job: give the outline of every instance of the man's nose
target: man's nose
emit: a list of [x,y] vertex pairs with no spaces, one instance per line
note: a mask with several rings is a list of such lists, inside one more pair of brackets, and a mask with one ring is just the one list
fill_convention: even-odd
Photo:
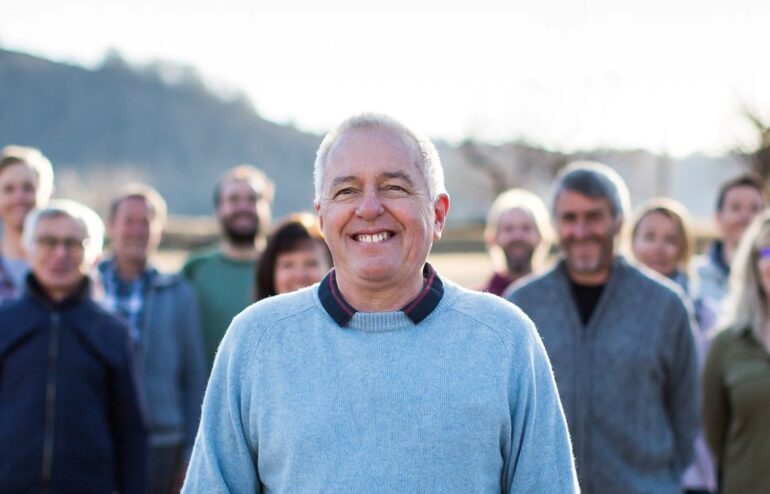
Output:
[[580,219],[575,222],[573,232],[575,237],[580,240],[584,240],[591,237],[591,229],[588,220]]
[[366,219],[372,219],[376,217],[384,211],[382,203],[378,195],[375,191],[364,192],[362,199],[356,210],[356,214],[360,217]]

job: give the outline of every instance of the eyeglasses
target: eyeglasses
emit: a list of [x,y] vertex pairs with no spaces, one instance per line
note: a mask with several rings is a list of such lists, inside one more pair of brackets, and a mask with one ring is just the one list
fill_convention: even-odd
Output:
[[88,244],[89,239],[79,239],[70,237],[68,238],[59,238],[51,236],[44,236],[36,239],[35,241],[38,246],[47,251],[53,252],[59,245],[63,246],[67,253],[82,252]]

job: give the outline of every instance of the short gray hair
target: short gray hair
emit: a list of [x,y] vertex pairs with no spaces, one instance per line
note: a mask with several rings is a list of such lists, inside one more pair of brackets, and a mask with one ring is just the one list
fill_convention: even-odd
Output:
[[428,187],[432,202],[441,194],[446,194],[443,168],[437,150],[430,140],[416,133],[399,121],[386,115],[374,113],[361,113],[348,118],[333,128],[324,138],[317,151],[314,167],[314,178],[315,202],[320,203],[324,175],[329,154],[337,140],[351,130],[366,129],[377,129],[388,130],[405,137],[414,142],[422,158],[422,171]]
[[22,237],[22,244],[28,252],[34,247],[36,230],[40,221],[47,218],[64,217],[72,218],[83,225],[85,232],[85,237],[88,241],[85,246],[84,259],[89,264],[95,261],[102,252],[104,233],[105,229],[102,221],[98,215],[90,208],[74,201],[62,199],[52,201],[47,207],[34,210],[28,214],[25,219]]
[[551,214],[555,217],[556,203],[561,193],[566,190],[574,191],[594,199],[604,198],[608,200],[613,217],[616,221],[623,220],[630,208],[630,201],[628,188],[618,173],[608,166],[597,162],[585,161],[577,161],[567,165],[556,177],[553,189]]

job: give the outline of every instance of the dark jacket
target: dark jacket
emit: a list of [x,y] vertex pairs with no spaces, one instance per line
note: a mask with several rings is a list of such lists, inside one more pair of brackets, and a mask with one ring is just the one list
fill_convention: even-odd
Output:
[[131,348],[125,326],[91,300],[86,280],[76,294],[56,304],[46,296],[31,274],[25,295],[19,300],[0,308],[0,492],[103,493],[144,493],[146,485],[147,437],[143,422]]

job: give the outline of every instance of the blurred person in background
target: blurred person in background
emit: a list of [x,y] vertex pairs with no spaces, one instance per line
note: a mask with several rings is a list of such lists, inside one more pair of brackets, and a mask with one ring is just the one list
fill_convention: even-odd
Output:
[[112,256],[98,265],[104,293],[103,306],[128,326],[135,347],[143,386],[150,446],[149,455],[149,493],[167,494],[180,487],[188,463],[198,425],[207,375],[196,296],[192,288],[180,275],[160,273],[150,261],[157,251],[166,219],[166,203],[156,190],[143,184],[129,184],[118,193],[109,207],[108,227]]
[[191,257],[183,267],[182,274],[193,286],[198,294],[204,347],[208,365],[210,370],[218,346],[233,317],[250,304],[254,298],[254,281],[257,263],[265,244],[265,235],[269,228],[274,188],[272,181],[261,171],[253,166],[241,165],[229,170],[219,178],[214,191],[215,212],[222,236],[220,248],[212,253]]
[[322,234],[316,217],[307,213],[300,213],[291,216],[274,230],[268,239],[257,270],[255,291],[257,301],[278,294],[291,292],[318,282],[325,276],[332,266],[331,256]]
[[515,287],[509,299],[520,307],[534,321],[551,360],[574,446],[578,478],[583,493],[681,494],[681,477],[690,462],[698,423],[696,351],[691,326],[691,314],[681,296],[674,288],[646,274],[617,253],[617,239],[629,205],[629,194],[625,182],[613,169],[599,163],[575,162],[562,169],[555,181],[551,210],[554,224],[563,254],[559,262],[544,274]]
[[550,226],[547,209],[539,197],[524,189],[509,189],[498,196],[491,206],[484,235],[492,259],[494,274],[481,290],[500,296],[514,282],[542,268],[551,244]]
[[129,334],[124,325],[98,305],[91,297],[88,273],[101,251],[104,227],[98,216],[88,208],[72,201],[53,201],[48,207],[34,211],[25,220],[23,242],[31,267],[23,297],[0,308],[0,485],[0,493],[34,492],[113,492],[142,494],[146,492],[147,437],[142,415],[141,399]]
[[721,185],[718,192],[715,217],[718,238],[710,244],[706,253],[694,259],[694,271],[697,277],[697,290],[695,298],[719,312],[721,303],[726,297],[728,290],[728,281],[732,259],[744,232],[754,217],[767,206],[770,192],[766,183],[762,177],[751,171],[728,180]]
[[0,150],[0,222],[3,226],[0,244],[0,302],[20,297],[28,269],[28,265],[21,242],[24,219],[33,208],[45,206],[50,198],[53,186],[53,171],[50,161],[37,149],[28,147],[9,145]]
[[[676,201],[666,198],[655,198],[640,207],[635,214],[631,227],[631,249],[634,257],[645,266],[677,283],[688,297],[691,297],[688,267],[692,247],[691,224],[690,216],[685,207]],[[694,447],[695,459],[684,473],[683,484],[686,494],[711,493],[716,491],[716,479],[713,461],[704,437],[701,431],[696,438]],[[707,337],[701,326],[701,320],[710,327],[717,316],[706,306],[693,300],[697,324],[694,333],[701,363],[707,350]]]
[[766,211],[756,218],[745,234],[733,259],[730,281],[730,294],[727,301],[723,330],[714,338],[705,364],[703,412],[706,437],[717,460],[721,494],[770,493],[770,212]]

